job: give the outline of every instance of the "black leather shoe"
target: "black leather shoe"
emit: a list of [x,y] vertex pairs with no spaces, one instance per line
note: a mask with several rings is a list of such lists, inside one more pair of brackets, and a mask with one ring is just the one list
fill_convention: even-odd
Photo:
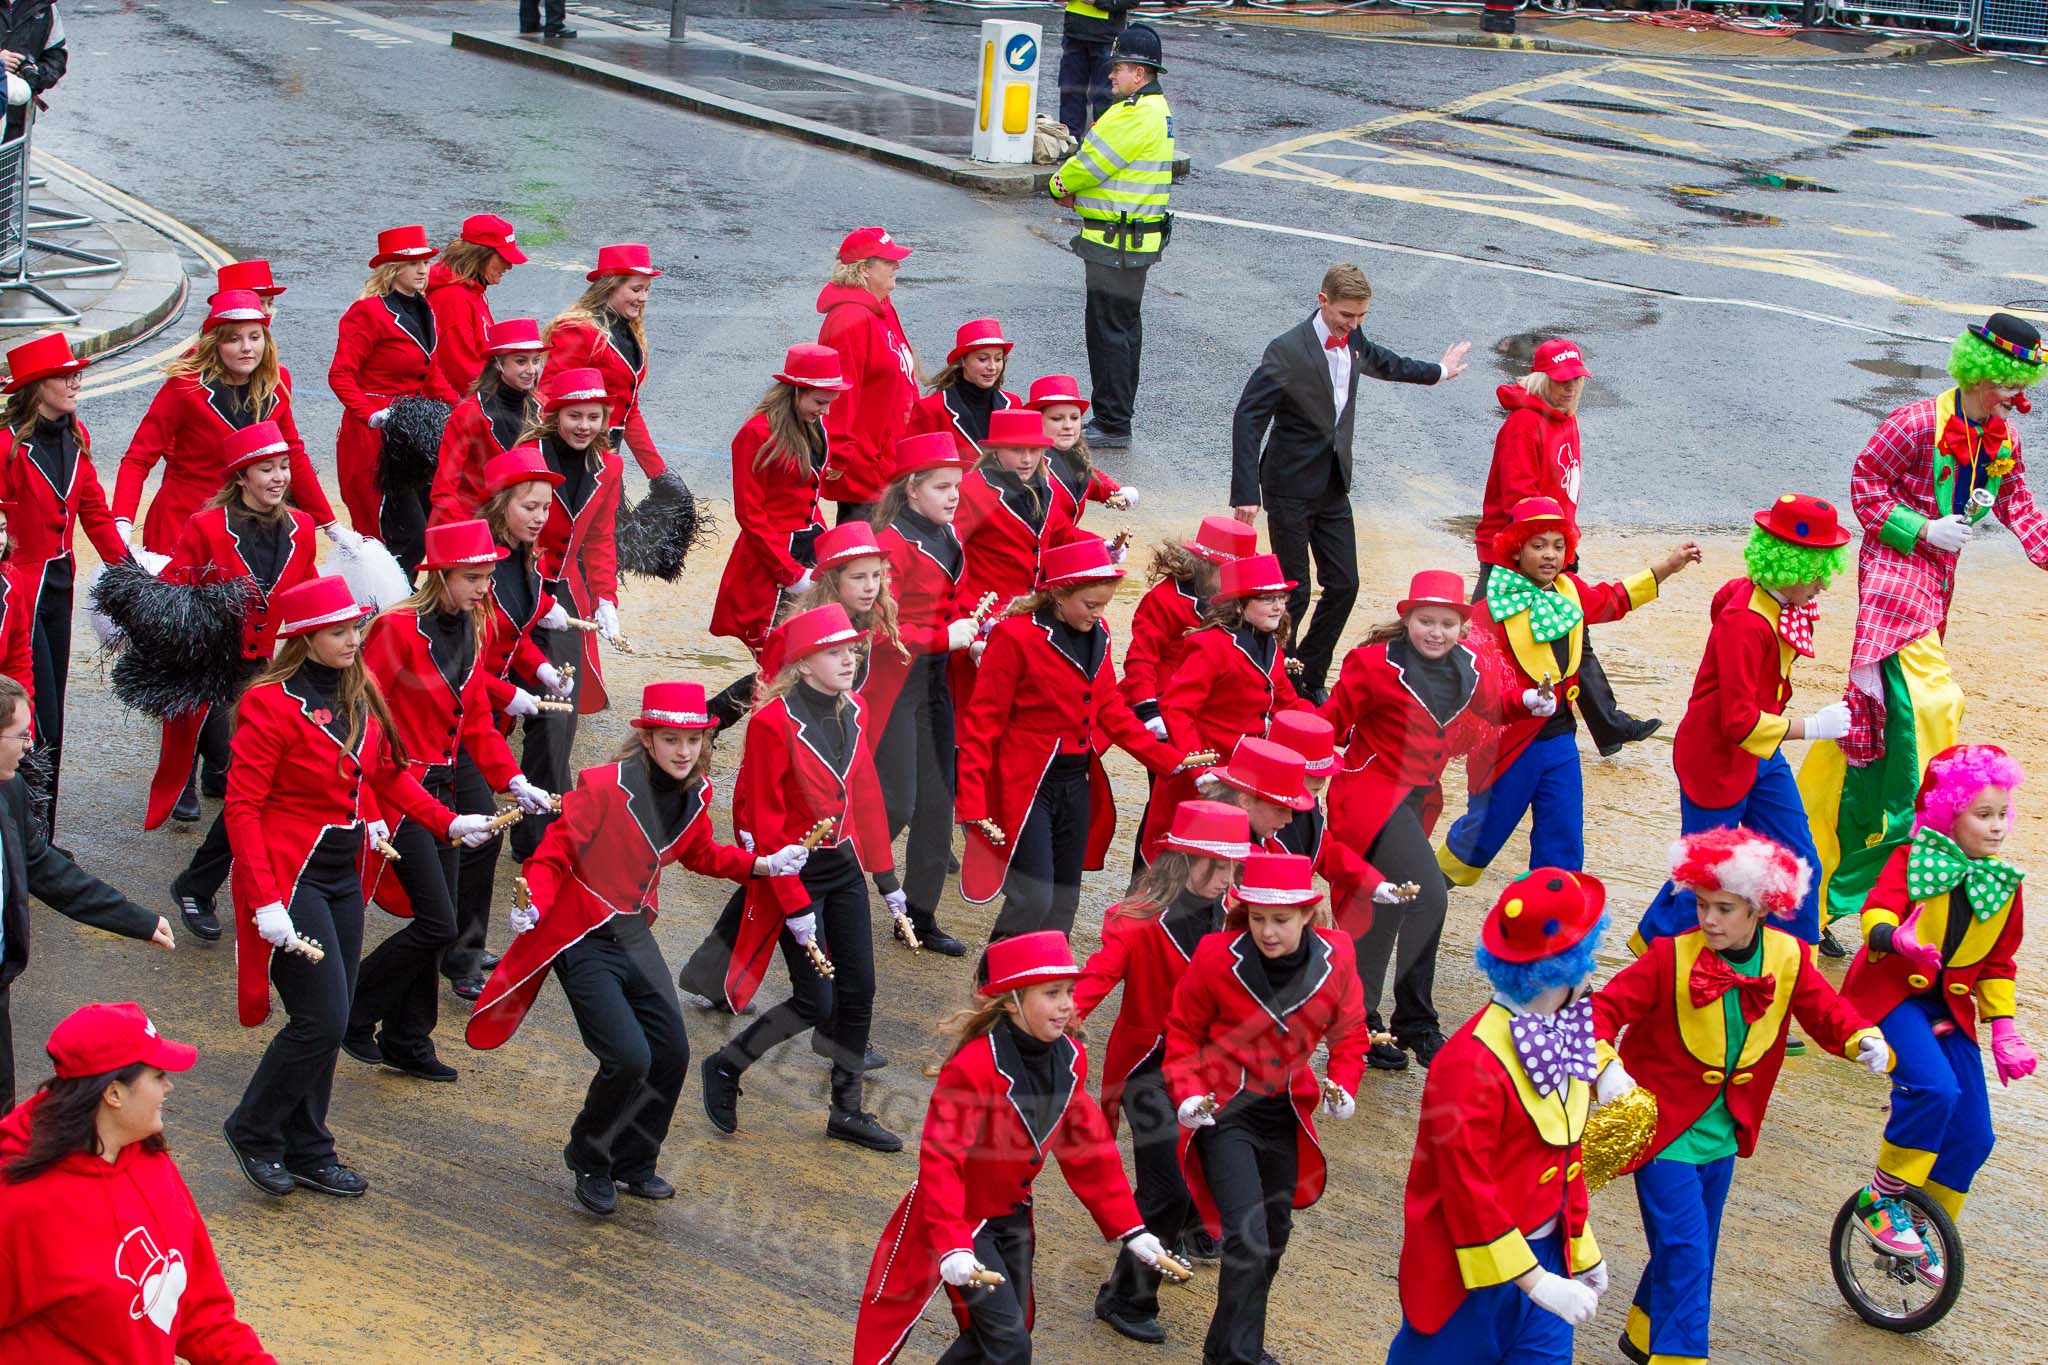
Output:
[[332,1196],[348,1198],[359,1197],[368,1191],[369,1181],[351,1168],[336,1162],[307,1171],[291,1171],[289,1176],[296,1184]]
[[171,896],[187,929],[198,938],[209,942],[218,941],[223,933],[212,899],[202,899],[189,893],[182,874],[172,883]]
[[1823,930],[1819,943],[1819,951],[1822,956],[1835,959],[1841,959],[1848,956],[1848,952],[1844,945],[1833,935],[1832,928]]
[[481,996],[487,979],[479,976],[470,976],[451,981],[451,988],[458,997],[468,1001],[475,1001]]
[[636,1198],[652,1201],[668,1200],[675,1197],[676,1190],[672,1183],[656,1173],[641,1180],[615,1182],[621,1192]]
[[1122,1304],[1113,1302],[1099,1293],[1094,1304],[1094,1315],[1126,1339],[1146,1344],[1164,1344],[1167,1333],[1155,1317],[1136,1317]]
[[172,818],[178,822],[189,823],[197,822],[201,817],[202,811],[197,791],[189,783],[181,792],[172,812]]
[[[872,1071],[881,1069],[888,1064],[885,1056],[869,1046],[865,1052],[862,1067],[862,1071]],[[833,1047],[823,1038],[813,1031],[811,1045],[813,1052],[829,1061],[833,1059]]]
[[421,1057],[399,1057],[383,1051],[381,1061],[385,1069],[425,1081],[440,1083],[452,1083],[457,1081],[459,1073],[453,1068],[440,1061],[437,1056],[430,1052]]
[[1407,1052],[1397,1044],[1385,1042],[1377,1042],[1370,1047],[1367,1058],[1368,1064],[1373,1069],[1392,1071],[1402,1071],[1409,1067],[1409,1058]]
[[1181,1242],[1189,1258],[1204,1262],[1220,1261],[1221,1247],[1217,1239],[1209,1234],[1205,1227],[1198,1225],[1187,1230]]
[[576,1176],[574,1190],[575,1198],[580,1205],[593,1214],[610,1215],[615,1212],[617,1205],[617,1187],[612,1178],[603,1174],[578,1172]]
[[497,966],[501,959],[501,955],[485,952],[479,958],[479,970],[487,974]]
[[238,1166],[247,1179],[261,1191],[276,1198],[288,1195],[297,1187],[297,1182],[281,1163],[256,1160],[247,1156],[236,1146],[229,1123],[223,1123],[223,1133]]
[[845,1112],[834,1110],[829,1117],[826,1132],[829,1137],[853,1143],[874,1151],[888,1153],[900,1152],[903,1144],[899,1137],[882,1126],[874,1115],[864,1112]]
[[374,1030],[366,1029],[359,1033],[353,1031],[345,1033],[341,1046],[342,1052],[357,1061],[374,1066],[381,1066],[385,1060],[381,1047],[374,1041]]
[[1129,432],[1117,433],[1107,432],[1091,421],[1084,428],[1084,435],[1090,447],[1094,449],[1124,449],[1130,447],[1131,439]]
[[1446,1036],[1439,1032],[1433,1030],[1408,1042],[1407,1047],[1414,1055],[1416,1061],[1426,1069],[1431,1065],[1435,1057],[1447,1042]]
[[572,39],[578,36],[576,29],[564,27],[543,29],[541,37],[552,39]]
[[913,916],[911,921],[924,949],[950,957],[962,957],[966,951],[965,945],[936,924],[935,917],[927,916],[921,917]]
[[743,1092],[739,1084],[739,1075],[715,1053],[706,1057],[700,1067],[700,1077],[702,1085],[702,1102],[707,1118],[718,1131],[729,1136],[737,1131],[737,1101]]
[[1598,752],[1603,757],[1611,757],[1619,753],[1626,744],[1639,742],[1649,737],[1662,727],[1662,718],[1639,719],[1623,717],[1619,738],[1598,746]]

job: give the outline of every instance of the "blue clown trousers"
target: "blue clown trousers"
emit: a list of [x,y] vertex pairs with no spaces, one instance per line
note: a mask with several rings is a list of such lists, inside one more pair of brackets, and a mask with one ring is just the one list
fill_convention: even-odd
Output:
[[1447,875],[1457,885],[1472,885],[1519,825],[1525,813],[1533,812],[1530,836],[1530,868],[1555,867],[1575,872],[1584,868],[1582,775],[1575,730],[1532,741],[1489,788],[1475,794],[1446,837],[1442,861]]
[[1627,1318],[1626,1333],[1631,1343],[1655,1357],[1708,1358],[1713,1276],[1723,1211],[1736,1158],[1732,1154],[1701,1165],[1655,1158],[1634,1173],[1638,1202],[1650,1253]]
[[1974,1177],[1995,1145],[1981,1051],[1959,1028],[1937,1037],[1933,1025],[1950,1017],[1939,996],[1928,992],[1902,1001],[1878,1023],[1897,1060],[1892,1075],[1891,1107],[1877,1166],[1887,1174],[1921,1188],[1953,1217],[1958,1217]]
[[[1777,841],[1806,862],[1814,870],[1811,883],[1793,921],[1785,927],[1803,942],[1819,943],[1820,863],[1807,818],[1790,766],[1781,751],[1759,764],[1756,781],[1741,802],[1724,808],[1707,808],[1694,803],[1681,792],[1681,832],[1686,835],[1739,825]],[[1668,880],[1646,910],[1636,932],[1642,945],[1698,928],[1696,899],[1692,890],[1675,888]]]
[[[1434,1334],[1418,1332],[1404,1321],[1389,1350],[1386,1365],[1557,1365],[1571,1365],[1573,1358],[1573,1329],[1565,1321],[1539,1306],[1511,1282],[1468,1292],[1449,1320]],[[1530,1243],[1540,1265],[1555,1274],[1567,1275],[1562,1230]]]

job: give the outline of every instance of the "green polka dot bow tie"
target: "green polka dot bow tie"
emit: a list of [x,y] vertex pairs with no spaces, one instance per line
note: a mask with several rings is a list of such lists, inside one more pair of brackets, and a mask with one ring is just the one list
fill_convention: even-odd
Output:
[[2021,870],[1994,856],[1976,861],[1968,857],[1950,837],[1923,826],[1914,833],[1907,864],[1907,891],[1912,900],[1922,900],[1948,892],[1958,885],[1966,883],[1972,911],[1977,921],[1987,921],[2009,901],[2025,876]]
[[1490,613],[1497,623],[1527,611],[1532,638],[1539,643],[1548,643],[1566,635],[1584,619],[1582,609],[1557,591],[1542,588],[1522,575],[1497,566],[1488,579],[1486,590]]

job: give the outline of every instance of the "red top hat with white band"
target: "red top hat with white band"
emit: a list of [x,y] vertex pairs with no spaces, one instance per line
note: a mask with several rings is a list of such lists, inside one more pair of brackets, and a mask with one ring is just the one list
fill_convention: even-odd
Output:
[[871,527],[865,522],[856,520],[838,524],[818,535],[813,544],[815,574],[864,557],[880,557],[884,554]]
[[79,372],[86,368],[90,362],[73,354],[69,340],[62,333],[50,333],[10,348],[7,352],[8,377],[4,392],[12,393],[42,379]]
[[59,1078],[80,1079],[105,1075],[138,1064],[175,1072],[189,1070],[196,1060],[196,1048],[162,1037],[138,1003],[90,1003],[71,1013],[55,1027],[45,1047]]
[[1322,901],[1322,895],[1313,888],[1313,861],[1304,855],[1253,850],[1244,860],[1237,880],[1230,890],[1231,897],[1242,904],[1273,908],[1311,907]]
[[493,322],[486,327],[483,355],[490,356],[521,352],[537,352],[549,349],[536,319],[516,318]]
[[1840,525],[1838,510],[1830,501],[1811,495],[1787,493],[1782,495],[1768,508],[1753,514],[1755,523],[1774,536],[1792,543],[1813,548],[1836,548],[1847,544],[1851,538],[1850,532]]
[[877,257],[898,263],[912,254],[912,249],[896,242],[885,228],[876,226],[854,228],[843,238],[838,250],[839,262],[850,264]]
[[1291,591],[1298,585],[1285,577],[1277,556],[1270,554],[1256,554],[1222,564],[1219,573],[1219,586],[1213,600],[1222,601]]
[[1042,412],[1047,407],[1057,405],[1077,405],[1084,414],[1090,406],[1090,402],[1079,394],[1077,377],[1061,374],[1041,376],[1031,384],[1025,406]]
[[988,433],[982,444],[986,448],[1049,448],[1052,442],[1045,430],[1043,417],[1038,411],[1027,408],[1009,408],[996,410],[990,414]]
[[564,476],[548,467],[542,448],[537,443],[513,447],[490,459],[483,469],[484,486],[483,497],[488,498],[505,489],[529,482],[542,482],[552,489],[564,483]]
[[226,263],[216,270],[216,291],[248,290],[267,300],[286,292],[285,287],[275,284],[270,263],[262,258]]
[[854,627],[844,607],[835,602],[792,616],[779,628],[783,641],[783,661],[786,666],[816,653],[842,645],[853,644],[865,639],[868,633]]
[[289,638],[314,632],[336,624],[356,621],[374,613],[374,607],[359,604],[346,580],[337,575],[324,575],[301,581],[271,598],[271,607],[279,624],[277,638]]
[[248,322],[260,323],[267,329],[270,323],[270,314],[261,295],[255,291],[246,289],[224,289],[208,297],[209,312],[201,327],[202,333],[220,326]]
[[841,357],[835,348],[815,343],[801,343],[788,348],[782,370],[774,375],[775,381],[797,387],[833,391],[849,391],[854,385],[844,378]]
[[961,455],[958,443],[950,432],[939,431],[923,433],[899,439],[895,447],[895,460],[890,477],[892,482],[923,471],[948,467],[962,469],[973,468],[975,457]]
[[1242,861],[1251,851],[1248,813],[1227,803],[1191,798],[1175,807],[1172,826],[1162,847],[1192,856]]
[[1298,752],[1271,740],[1254,736],[1240,738],[1226,765],[1207,770],[1203,775],[1235,789],[1293,810],[1307,810],[1315,807],[1316,799],[1305,786],[1306,762]]
[[514,228],[506,219],[493,214],[478,214],[466,218],[461,225],[460,236],[463,241],[495,250],[509,265],[523,264],[529,259],[516,244]]
[[701,684],[679,681],[649,683],[644,689],[640,714],[630,719],[628,724],[637,729],[666,728],[700,730],[716,728],[717,722],[707,712],[705,691]]
[[249,465],[286,454],[290,448],[276,421],[264,420],[231,432],[224,442],[225,471],[231,474]]
[[494,564],[508,557],[511,550],[496,543],[486,522],[478,518],[428,527],[424,537],[425,552],[418,566],[423,570],[445,570]]
[[1482,928],[1482,943],[1489,953],[1505,962],[1527,963],[1555,956],[1577,945],[1596,927],[1604,910],[1605,892],[1603,884],[1588,874],[1547,867],[1534,869],[1505,888]]
[[372,268],[393,264],[424,261],[438,254],[438,250],[429,240],[424,225],[408,225],[379,231],[377,242],[377,253],[369,263]]
[[992,318],[973,319],[957,328],[955,342],[947,357],[947,365],[956,364],[966,355],[976,350],[992,348],[999,349],[1007,355],[1015,345],[1005,337],[998,320]]
[[606,403],[607,397],[602,372],[593,367],[564,370],[548,377],[545,387],[543,406],[545,412],[552,413],[564,407],[582,403]]
[[652,266],[649,248],[645,244],[625,243],[600,246],[595,268],[586,274],[586,279],[592,281],[609,276],[632,275],[652,278],[662,275],[663,271]]
[[1097,582],[1113,582],[1124,577],[1126,571],[1110,561],[1107,544],[1100,539],[1089,537],[1046,548],[1040,556],[1037,586],[1042,590]]
[[1314,776],[1333,772],[1338,764],[1335,752],[1335,729],[1332,723],[1314,712],[1303,710],[1289,710],[1276,715],[1272,721],[1268,738],[1303,757],[1306,774]]
[[1080,974],[1066,935],[1057,930],[1043,930],[997,940],[986,946],[980,966],[987,979],[977,988],[983,997],[994,997],[1035,985],[1077,978]]
[[1407,596],[1397,602],[1397,614],[1404,616],[1421,606],[1441,606],[1455,611],[1462,617],[1470,617],[1471,606],[1466,596],[1464,580],[1457,572],[1446,570],[1425,570],[1413,575]]
[[1202,518],[1195,539],[1182,542],[1183,548],[1209,563],[1220,564],[1256,555],[1257,533],[1254,527],[1233,517],[1212,515]]
[[1532,368],[1549,379],[1561,383],[1588,376],[1590,372],[1585,365],[1580,349],[1575,342],[1560,337],[1546,341],[1537,347],[1533,355]]

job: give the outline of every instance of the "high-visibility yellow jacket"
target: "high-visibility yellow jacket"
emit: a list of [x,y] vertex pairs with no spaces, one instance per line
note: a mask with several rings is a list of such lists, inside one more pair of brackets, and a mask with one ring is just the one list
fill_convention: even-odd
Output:
[[1145,266],[1156,260],[1164,245],[1174,154],[1171,111],[1163,93],[1154,81],[1131,96],[1116,102],[1096,120],[1077,152],[1064,163],[1050,181],[1050,193],[1055,199],[1072,195],[1083,223],[1078,251],[1087,259],[1118,265]]

